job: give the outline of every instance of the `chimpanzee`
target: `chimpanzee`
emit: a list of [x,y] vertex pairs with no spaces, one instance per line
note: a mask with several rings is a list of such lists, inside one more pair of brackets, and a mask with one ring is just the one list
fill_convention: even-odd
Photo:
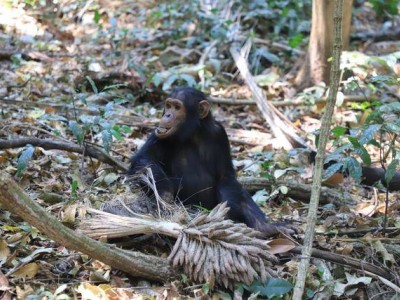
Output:
[[267,223],[264,214],[252,199],[248,192],[243,189],[237,180],[231,158],[229,142],[225,130],[221,124],[214,119],[210,111],[210,105],[203,93],[191,87],[176,87],[165,101],[164,113],[159,125],[151,134],[142,148],[131,159],[131,166],[127,174],[131,175],[141,171],[145,167],[151,168],[156,184],[157,189],[162,198],[171,199],[178,199],[185,205],[195,205],[210,209],[214,208],[217,204],[226,201],[230,209],[228,217],[237,222],[241,222],[270,236],[278,233],[276,226]]

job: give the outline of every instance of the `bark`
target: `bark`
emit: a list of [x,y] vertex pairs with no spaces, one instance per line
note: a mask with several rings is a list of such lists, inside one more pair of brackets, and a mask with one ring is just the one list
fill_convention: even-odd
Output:
[[[306,54],[305,60],[296,78],[295,83],[299,90],[323,82],[329,85],[329,78],[330,62],[327,60],[332,57],[333,39],[333,20],[331,16],[334,14],[334,9],[335,1],[318,0],[314,0],[312,8],[312,23],[311,32],[307,55]],[[347,49],[349,43],[353,0],[344,0],[342,37],[343,43],[343,48]]]
[[168,281],[176,276],[175,271],[171,268],[166,260],[155,256],[147,255],[137,252],[122,250],[92,239],[82,234],[76,232],[59,223],[57,219],[46,212],[42,207],[32,200],[28,196],[6,172],[0,172],[0,203],[4,208],[12,213],[17,215],[53,240],[70,249],[84,253],[111,266],[128,273],[133,276],[160,281]]

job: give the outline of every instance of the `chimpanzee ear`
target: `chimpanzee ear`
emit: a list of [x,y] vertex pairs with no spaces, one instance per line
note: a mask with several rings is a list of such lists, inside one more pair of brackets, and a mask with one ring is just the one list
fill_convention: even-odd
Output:
[[207,100],[203,100],[199,102],[199,118],[201,119],[205,118],[209,114],[210,108],[210,104]]

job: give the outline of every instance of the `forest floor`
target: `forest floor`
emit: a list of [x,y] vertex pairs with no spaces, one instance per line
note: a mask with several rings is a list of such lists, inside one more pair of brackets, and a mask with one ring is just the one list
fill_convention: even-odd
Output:
[[[39,145],[2,148],[2,141],[30,137],[76,144],[100,145],[113,157],[126,164],[133,153],[143,144],[162,112],[162,102],[173,85],[195,85],[209,93],[214,117],[224,125],[230,139],[233,161],[239,178],[266,178],[276,183],[253,190],[253,198],[272,221],[293,223],[304,229],[307,213],[307,202],[283,193],[286,181],[289,188],[301,183],[310,186],[313,168],[307,153],[299,149],[283,150],[271,132],[253,100],[252,94],[241,78],[229,53],[229,43],[221,42],[216,34],[214,45],[192,17],[197,12],[202,19],[201,11],[190,11],[190,5],[155,5],[129,1],[113,1],[104,5],[99,1],[80,2],[62,1],[58,4],[31,6],[17,2],[0,4],[0,169],[13,176],[27,194],[65,225],[73,229],[87,214],[81,205],[99,208],[104,203],[130,192],[124,174],[118,167],[66,150],[48,149]],[[223,290],[209,291],[206,284],[193,284],[185,276],[173,282],[160,283],[132,277],[84,254],[70,250],[49,239],[35,228],[0,207],[0,299],[115,299],[192,297],[209,296],[226,299],[242,297],[242,285],[232,295]],[[314,247],[365,261],[399,274],[400,195],[396,190],[386,194],[383,187],[370,187],[359,184],[350,177],[337,176],[325,181],[325,186],[344,195],[342,201],[329,201],[329,195],[320,206]],[[363,124],[378,100],[381,104],[399,102],[400,38],[391,35],[400,21],[396,15],[390,22],[379,21],[370,5],[359,5],[354,13],[351,51],[343,54],[343,65],[352,72],[342,82],[343,104],[335,108],[334,125],[354,129]],[[310,147],[314,147],[315,131],[319,129],[327,87],[320,85],[297,92],[293,86],[293,76],[305,52],[306,39],[291,51],[284,37],[273,42],[258,33],[243,30],[242,35],[254,35],[253,48],[262,50],[249,57],[255,81],[263,88],[269,100],[294,124]],[[315,293],[349,299],[378,295],[375,299],[388,299],[400,291],[395,282],[390,283],[374,275],[320,260],[312,262],[307,288],[310,296]],[[280,265],[273,266],[279,277],[293,283],[298,261],[295,256],[283,256]],[[380,151],[373,144],[366,148],[374,165],[380,167]],[[389,232],[384,235],[381,230],[387,203]],[[331,139],[328,152],[333,152],[343,144],[343,140]],[[168,257],[169,247],[157,249],[157,256]],[[270,194],[277,189],[281,192],[271,200]],[[217,21],[205,18],[213,29]],[[302,233],[293,237],[302,243]],[[399,140],[393,139],[398,154]],[[345,202],[350,196],[355,202]]]

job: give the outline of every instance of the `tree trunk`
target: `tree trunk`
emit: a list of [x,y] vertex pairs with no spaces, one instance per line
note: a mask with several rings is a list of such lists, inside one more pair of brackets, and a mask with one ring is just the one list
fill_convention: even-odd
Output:
[[[318,0],[314,0],[312,10],[312,25],[308,51],[303,64],[295,80],[296,87],[300,90],[324,81],[328,86],[329,82],[330,62],[327,60],[332,56],[333,40],[333,20],[331,16],[334,14],[334,7],[335,1]],[[343,49],[347,49],[349,42],[353,0],[344,0],[343,9],[343,26],[342,33]]]

